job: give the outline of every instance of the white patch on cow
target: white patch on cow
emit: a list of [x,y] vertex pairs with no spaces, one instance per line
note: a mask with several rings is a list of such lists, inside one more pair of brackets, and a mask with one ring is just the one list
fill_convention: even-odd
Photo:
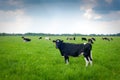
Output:
[[26,42],[26,40],[23,41]]
[[68,59],[66,59],[66,64],[69,64]]
[[59,40],[55,41],[58,42],[59,42]]
[[85,42],[84,45],[86,44]]
[[92,59],[91,61],[89,56],[88,58],[91,66],[92,66]]
[[85,53],[82,52],[81,54],[83,55]]
[[45,40],[50,40],[50,37],[45,37]]
[[89,61],[85,58],[84,57],[86,64],[86,68],[88,65]]
[[80,56],[84,54],[83,52],[78,55],[79,56]]
[[90,64],[92,67],[92,61],[90,59]]

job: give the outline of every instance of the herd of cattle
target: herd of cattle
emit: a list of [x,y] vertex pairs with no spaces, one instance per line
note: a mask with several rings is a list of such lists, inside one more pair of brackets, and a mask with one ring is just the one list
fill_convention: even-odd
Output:
[[[97,40],[93,37],[91,38],[87,38],[83,37],[80,39],[83,41],[87,41],[92,43]],[[29,38],[25,38],[24,36],[20,37],[26,42],[30,42],[32,40]],[[100,39],[109,41],[113,40],[113,38],[103,37]],[[76,37],[67,37],[66,40],[76,40]],[[53,40],[49,37],[44,37],[45,40]],[[38,39],[43,39],[43,37],[39,37]]]
[[[69,56],[77,57],[81,55],[82,54],[83,54],[86,64],[87,67],[90,62],[90,65],[92,65],[92,45],[96,39],[92,37],[93,38],[88,38],[88,39],[84,37],[82,37],[81,40],[83,41],[87,41],[87,43],[76,44],[74,43],[67,43],[60,39],[53,40],[54,44],[55,43],[57,50],[58,48],[61,54],[61,56],[64,56],[65,63],[68,64],[69,62]],[[29,42],[32,40],[29,38],[22,37],[22,38],[25,42]],[[113,38],[103,37],[102,36],[102,40],[107,40],[108,41],[113,40]],[[76,40],[76,37],[67,37],[66,40]],[[51,40],[51,38],[49,37],[44,37],[45,40]],[[38,39],[43,39],[43,37],[39,37]]]

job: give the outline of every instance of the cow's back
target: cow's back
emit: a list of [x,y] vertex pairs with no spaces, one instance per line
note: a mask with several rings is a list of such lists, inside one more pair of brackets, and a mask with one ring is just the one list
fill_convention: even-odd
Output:
[[61,53],[62,51],[63,55],[67,55],[76,57],[80,55],[79,54],[83,51],[84,45],[85,44],[72,44],[66,43],[62,45]]

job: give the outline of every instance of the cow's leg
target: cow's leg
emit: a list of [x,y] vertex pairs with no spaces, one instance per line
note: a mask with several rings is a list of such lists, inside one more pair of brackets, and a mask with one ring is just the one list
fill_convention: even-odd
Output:
[[86,57],[84,58],[86,63],[86,68],[88,66],[89,62],[89,61],[88,57]]
[[68,56],[64,56],[65,62],[67,64],[69,64],[69,57]]
[[92,64],[92,52],[91,50],[89,58],[90,64],[91,66]]
[[84,57],[86,64],[86,68],[88,66],[89,62],[89,51],[85,51],[87,52],[83,52]]

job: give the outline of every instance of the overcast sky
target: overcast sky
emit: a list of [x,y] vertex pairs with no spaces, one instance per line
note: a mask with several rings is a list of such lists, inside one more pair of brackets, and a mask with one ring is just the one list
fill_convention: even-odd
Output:
[[4,32],[9,33],[25,33],[29,32],[40,33],[53,33],[58,34],[67,33],[74,34],[72,33],[89,34],[109,34],[120,33],[120,0],[0,0],[0,33]]

